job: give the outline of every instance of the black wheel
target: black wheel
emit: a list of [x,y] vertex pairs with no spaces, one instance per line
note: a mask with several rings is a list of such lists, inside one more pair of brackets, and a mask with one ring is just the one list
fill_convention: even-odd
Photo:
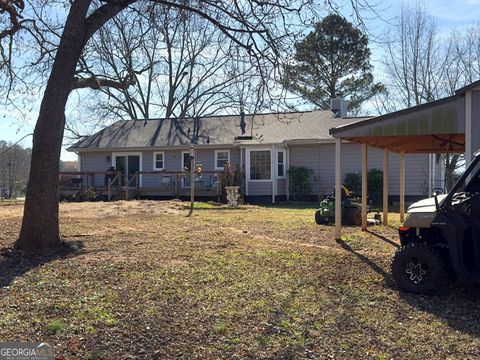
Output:
[[318,209],[315,213],[315,220],[316,224],[320,225],[325,224],[326,224],[328,219],[321,215],[321,211],[319,210]]
[[406,292],[417,293],[429,293],[436,289],[445,282],[446,276],[446,267],[445,262],[437,250],[430,246],[424,243],[410,243],[397,251],[392,261],[391,269],[393,277],[398,287]]
[[358,226],[362,224],[362,217],[360,209],[355,207],[351,207],[346,210],[344,225],[353,225]]

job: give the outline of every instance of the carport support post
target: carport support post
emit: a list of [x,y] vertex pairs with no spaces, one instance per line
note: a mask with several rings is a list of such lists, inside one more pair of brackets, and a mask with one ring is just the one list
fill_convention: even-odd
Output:
[[388,183],[389,179],[388,175],[389,153],[387,149],[384,150],[384,151],[383,178],[383,225],[388,225],[388,193],[389,195],[388,187]]
[[341,189],[342,184],[341,177],[341,139],[335,139],[335,238],[340,241],[341,237],[342,227],[341,206],[342,188]]
[[367,153],[368,149],[366,143],[363,143],[362,146],[362,231],[367,229],[367,209],[368,203],[367,205],[368,189],[368,170],[367,162],[368,158]]
[[402,151],[400,154],[400,222],[403,223],[405,218],[405,152]]
[[472,160],[472,155],[474,150],[477,150],[472,148],[472,90],[466,92],[465,97],[465,159],[466,163],[465,166],[468,167]]

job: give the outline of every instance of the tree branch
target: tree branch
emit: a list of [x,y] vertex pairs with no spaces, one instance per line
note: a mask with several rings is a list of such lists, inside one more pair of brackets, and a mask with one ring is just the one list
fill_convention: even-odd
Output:
[[123,90],[127,89],[131,86],[136,85],[136,80],[135,76],[127,76],[124,80],[120,82],[109,79],[93,76],[89,78],[75,78],[71,89],[89,88],[98,90],[102,87],[108,87]]

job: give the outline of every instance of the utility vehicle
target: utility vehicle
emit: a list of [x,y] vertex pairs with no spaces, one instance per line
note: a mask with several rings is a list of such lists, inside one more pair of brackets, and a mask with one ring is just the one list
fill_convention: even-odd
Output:
[[480,150],[474,154],[474,159],[448,194],[437,194],[432,198],[422,200],[413,204],[408,208],[407,217],[402,227],[399,228],[401,247],[394,256],[391,267],[393,277],[399,288],[405,291],[415,293],[428,293],[434,291],[453,275],[459,281],[463,283],[480,283]]

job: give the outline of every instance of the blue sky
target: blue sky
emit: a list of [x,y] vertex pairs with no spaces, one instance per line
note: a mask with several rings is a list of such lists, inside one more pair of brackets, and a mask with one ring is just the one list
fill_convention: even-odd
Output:
[[[453,28],[461,30],[471,25],[478,23],[480,18],[480,0],[437,0],[435,1],[425,2],[427,8],[432,15],[436,18],[439,32],[444,35],[448,35]],[[13,114],[6,113],[0,109],[0,140],[4,140],[14,142],[33,131],[36,114],[31,112],[29,120],[19,122]],[[371,14],[364,14],[366,24],[372,34],[377,35],[378,39],[382,39],[388,30],[388,20],[392,19],[398,11],[401,2],[392,0],[384,1],[377,0],[377,4],[376,9],[384,21],[376,18]],[[381,45],[371,41],[372,53],[372,59],[377,73],[381,74],[382,69],[378,61],[382,56]],[[62,160],[72,160],[76,159],[76,155],[62,150]],[[31,146],[31,136],[20,143],[24,146]],[[339,9],[345,16],[349,17],[349,12],[348,8]]]

